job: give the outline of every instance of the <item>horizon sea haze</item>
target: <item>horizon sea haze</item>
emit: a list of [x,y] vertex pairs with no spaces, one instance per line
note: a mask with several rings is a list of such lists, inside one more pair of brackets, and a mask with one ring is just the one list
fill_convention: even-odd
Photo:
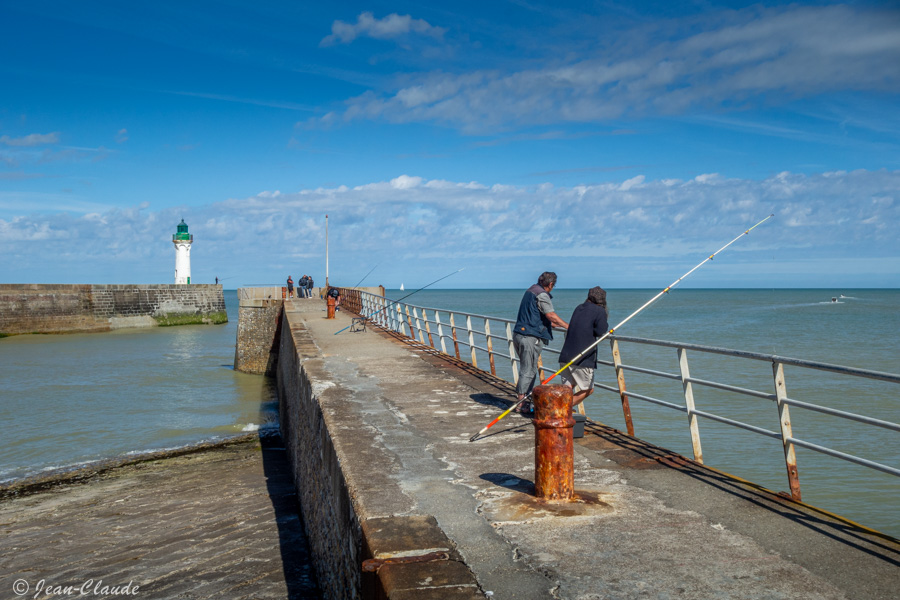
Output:
[[[237,317],[237,292],[226,290],[227,325],[121,330],[101,334],[23,335],[0,339],[0,418],[8,426],[0,452],[0,483],[95,462],[223,439],[245,432],[277,428],[277,401],[274,383],[266,377],[235,372],[233,366]],[[675,288],[615,333],[619,335],[672,341],[802,359],[891,373],[900,373],[900,289],[679,289]],[[900,538],[900,478],[800,448],[796,449],[803,501]],[[701,418],[700,428],[705,464],[777,491],[788,489],[780,441]],[[900,404],[895,384],[804,372],[789,366],[785,370],[789,397],[894,423],[900,422]],[[790,410],[795,437],[894,467],[900,467],[900,444],[894,431],[838,419],[795,407]],[[415,293],[405,301],[420,306],[514,319],[523,290],[426,289]],[[685,414],[632,398],[631,407],[636,436],[689,457],[693,455]],[[769,392],[773,390],[771,365],[761,361],[710,358],[690,351],[691,376]],[[697,408],[777,432],[777,411],[773,403],[694,387]],[[678,372],[676,350],[622,342],[620,348],[625,363],[667,372]],[[644,289],[608,289],[609,326],[617,324],[658,292]],[[624,431],[619,395],[598,388],[586,401],[588,417]],[[683,405],[681,384],[626,372],[628,390]],[[554,289],[555,310],[565,321],[586,296],[586,289]],[[614,369],[600,365],[595,382],[615,387]],[[598,346],[600,360],[610,360],[609,345]],[[396,300],[410,292],[391,289],[385,295]],[[545,349],[544,367],[553,368],[555,357]],[[498,360],[498,375],[509,379],[512,373]],[[551,348],[560,348],[563,333],[558,332]]]

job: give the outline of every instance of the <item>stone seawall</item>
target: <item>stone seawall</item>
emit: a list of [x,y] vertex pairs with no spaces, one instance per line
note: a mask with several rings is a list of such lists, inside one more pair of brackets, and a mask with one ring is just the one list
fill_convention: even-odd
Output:
[[276,287],[238,288],[238,325],[237,329],[234,365],[235,370],[247,373],[260,374],[274,376],[276,371],[282,314],[283,310],[282,288]]
[[227,322],[222,285],[128,284],[95,285],[91,284],[0,284],[0,335],[107,331],[127,327],[145,327],[190,324],[218,324]]
[[292,330],[283,314],[277,373],[280,427],[293,472],[293,476],[309,537],[311,551],[320,587],[328,598],[357,598],[362,586],[360,568],[361,562],[362,532],[359,519],[353,506],[341,466],[341,459],[329,431],[335,424],[328,425],[318,401],[320,390],[316,389],[308,370],[301,365],[306,359],[318,357],[318,350],[308,332],[300,326]]

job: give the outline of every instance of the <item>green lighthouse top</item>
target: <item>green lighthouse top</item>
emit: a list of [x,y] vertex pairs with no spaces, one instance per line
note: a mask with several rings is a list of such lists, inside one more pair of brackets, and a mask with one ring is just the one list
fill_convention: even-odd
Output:
[[173,235],[173,242],[178,241],[192,241],[192,235],[188,233],[188,225],[182,219],[180,223],[177,227],[177,233]]

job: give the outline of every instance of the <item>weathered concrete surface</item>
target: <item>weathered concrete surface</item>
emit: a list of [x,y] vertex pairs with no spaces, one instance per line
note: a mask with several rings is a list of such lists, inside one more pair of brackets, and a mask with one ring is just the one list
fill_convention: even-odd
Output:
[[326,320],[321,303],[287,302],[285,313],[292,338],[296,339],[304,384],[315,395],[343,473],[355,516],[365,531],[368,522],[391,517],[432,516],[476,578],[481,591],[497,598],[648,598],[834,599],[895,598],[900,580],[900,545],[896,542],[639,442],[596,424],[589,424],[585,438],[576,445],[575,484],[580,502],[552,505],[533,499],[533,431],[530,421],[514,413],[493,428],[488,436],[471,444],[468,439],[507,406],[513,394],[510,386],[438,354],[369,327],[366,333],[334,333],[350,324],[349,316],[339,312],[337,320]]
[[[42,492],[0,502],[0,598],[95,597],[112,596],[112,588],[129,585],[134,594],[117,594],[141,598],[227,598],[319,598],[306,549],[306,539],[297,513],[296,498],[279,439],[264,442],[252,441],[111,469],[89,478],[83,473],[80,483],[55,485]],[[75,592],[47,593],[58,586],[74,586]],[[85,595],[78,594],[82,585],[90,581]]]

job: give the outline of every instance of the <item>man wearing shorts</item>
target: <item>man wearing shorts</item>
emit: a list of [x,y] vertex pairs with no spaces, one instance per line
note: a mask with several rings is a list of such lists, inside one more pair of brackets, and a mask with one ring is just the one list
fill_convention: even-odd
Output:
[[[559,357],[561,367],[565,366],[593,343],[608,332],[608,312],[606,304],[606,291],[599,287],[590,288],[587,300],[575,309],[570,320],[566,338]],[[573,406],[578,405],[593,392],[593,376],[597,360],[597,350],[595,346],[582,357],[560,373],[563,382],[577,390],[573,395]]]

